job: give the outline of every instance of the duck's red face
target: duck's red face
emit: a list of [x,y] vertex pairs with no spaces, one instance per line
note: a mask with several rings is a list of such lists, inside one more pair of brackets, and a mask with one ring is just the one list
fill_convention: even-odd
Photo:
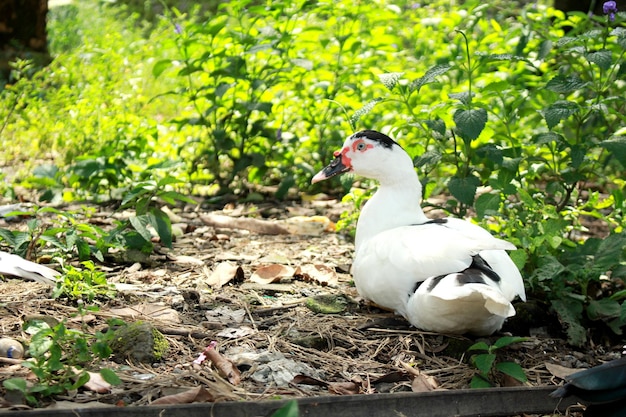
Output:
[[368,143],[362,138],[357,138],[345,144],[343,148],[334,152],[335,159],[328,165],[314,176],[311,183],[316,183],[340,174],[351,171],[353,169],[352,164],[352,155],[365,152],[375,146],[370,143]]

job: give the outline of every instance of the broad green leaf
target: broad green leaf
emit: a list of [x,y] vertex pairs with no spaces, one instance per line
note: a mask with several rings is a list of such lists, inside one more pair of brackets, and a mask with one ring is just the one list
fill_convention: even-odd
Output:
[[621,306],[617,301],[607,298],[596,300],[590,300],[587,309],[587,313],[588,317],[592,320],[596,320],[613,318],[620,317],[621,313]]
[[557,313],[560,321],[566,328],[566,332],[569,343],[575,346],[583,346],[586,341],[586,330],[581,324],[581,322],[583,307],[582,301],[571,299],[560,299],[558,300],[552,300],[552,306]]
[[9,229],[0,228],[0,238],[6,242],[10,246],[15,247],[15,236],[12,231],[8,230]]
[[83,370],[75,381],[70,387],[70,389],[75,390],[81,387],[87,383],[90,379],[90,377],[89,373]]
[[487,110],[480,108],[478,109],[469,109],[471,110],[460,109],[455,112],[453,118],[456,125],[458,134],[466,141],[471,141],[477,139],[480,134],[483,130],[487,121]]
[[445,64],[443,65],[437,65],[433,67],[426,71],[424,75],[411,83],[410,88],[411,91],[417,90],[418,91],[425,85],[434,82],[437,77],[444,74],[452,68],[450,65]]
[[505,347],[510,345],[516,343],[522,342],[527,340],[528,339],[524,337],[510,336],[503,336],[496,340],[492,346],[497,349]]
[[579,108],[577,104],[573,102],[567,101],[557,101],[551,105],[546,108],[542,113],[549,129],[551,129],[555,126],[562,120],[567,118],[578,112]]
[[398,82],[404,74],[405,73],[399,72],[396,72],[392,73],[387,73],[381,74],[379,75],[379,79],[383,84],[389,91],[393,91]]
[[474,375],[471,380],[470,383],[470,387],[473,389],[491,388],[493,386],[487,379],[480,375]]
[[414,160],[414,165],[417,167],[430,166],[434,166],[440,162],[442,158],[441,153],[437,151],[431,150],[432,151],[427,151],[422,154]]
[[481,341],[474,344],[467,349],[468,351],[477,350],[482,350],[486,351],[489,350],[489,346],[486,342],[482,341]]
[[488,215],[496,214],[499,210],[501,199],[499,194],[491,193],[487,193],[479,196],[474,204],[476,211],[478,219],[481,219]]
[[551,79],[545,87],[552,91],[566,94],[581,89],[589,83],[584,82],[581,78],[576,75],[568,76],[560,74]]
[[608,50],[604,49],[602,50],[596,51],[586,54],[587,61],[594,63],[604,70],[608,70],[612,65],[612,53]]
[[162,244],[169,248],[173,247],[172,246],[172,236],[171,223],[169,217],[161,210],[153,206],[150,211],[150,216],[149,216],[151,224],[157,232]]
[[23,393],[26,392],[27,388],[27,383],[25,379],[19,378],[10,378],[3,381],[3,386],[8,390],[13,390],[18,391]]
[[526,264],[526,263],[528,259],[528,255],[526,251],[522,249],[518,249],[513,251],[508,252],[511,258],[518,269],[522,270]]
[[384,100],[383,98],[377,98],[370,101],[364,105],[359,109],[353,113],[353,114],[350,118],[350,122],[353,127],[360,119],[362,117],[368,114],[376,105]]
[[107,382],[112,385],[119,385],[123,382],[121,380],[114,371],[108,368],[104,368],[99,371],[99,372],[103,379]]
[[565,267],[555,258],[551,256],[546,256],[542,258],[541,262],[538,266],[538,268],[533,271],[532,277],[538,281],[547,281],[551,280],[555,278],[561,273],[565,271]]
[[150,232],[146,227],[150,222],[150,215],[142,215],[140,216],[130,216],[129,220],[134,229],[139,233],[144,240],[149,241],[151,240],[152,236]]
[[452,195],[460,202],[469,206],[473,205],[476,192],[477,188],[481,181],[476,177],[470,176],[463,178],[454,177],[450,179],[448,183],[448,187]]
[[492,367],[496,358],[496,355],[492,353],[481,354],[473,355],[471,359],[475,367],[483,374],[488,374]]
[[613,155],[616,160],[620,162],[623,167],[626,167],[626,136],[617,136],[615,137],[604,141],[599,144],[602,147],[606,149]]
[[271,417],[298,417],[299,413],[298,402],[295,400],[290,400],[284,405],[273,413]]
[[172,66],[172,60],[168,59],[164,59],[156,62],[154,66],[153,65],[152,73],[155,78],[157,78],[167,69]]
[[512,362],[500,362],[495,365],[495,368],[499,371],[514,378],[515,379],[521,382],[527,382],[527,377],[523,369],[519,364]]

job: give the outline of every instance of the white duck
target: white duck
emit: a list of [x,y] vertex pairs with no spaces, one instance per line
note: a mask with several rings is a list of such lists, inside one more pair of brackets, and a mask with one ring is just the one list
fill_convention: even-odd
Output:
[[19,256],[2,251],[0,251],[0,275],[8,275],[15,276],[32,280],[53,286],[56,284],[59,272],[40,264],[29,261]]
[[394,140],[376,131],[366,130],[354,134],[347,139],[340,151],[335,152],[335,160],[313,177],[313,184],[346,171],[379,181],[379,188],[362,209],[357,226],[352,272],[356,287],[361,296],[380,306],[394,311],[403,316],[413,325],[424,330],[446,333],[489,335],[501,328],[505,319],[516,314],[511,302],[517,296],[525,301],[524,284],[519,271],[505,251],[515,249],[511,243],[495,238],[485,229],[464,220],[452,218],[432,220],[426,217],[420,206],[422,188],[410,157]]

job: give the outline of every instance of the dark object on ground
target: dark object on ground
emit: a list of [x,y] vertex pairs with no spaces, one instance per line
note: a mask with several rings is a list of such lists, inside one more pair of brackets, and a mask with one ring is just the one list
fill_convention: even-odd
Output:
[[626,416],[626,356],[622,358],[607,362],[601,365],[575,373],[566,378],[567,383],[550,394],[552,397],[563,398],[572,395],[578,397],[583,401],[591,404],[585,412],[584,416],[602,416],[609,417]]

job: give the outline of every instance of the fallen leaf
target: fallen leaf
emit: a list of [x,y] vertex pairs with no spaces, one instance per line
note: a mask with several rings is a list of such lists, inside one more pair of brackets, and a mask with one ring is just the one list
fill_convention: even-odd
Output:
[[319,379],[314,378],[306,375],[296,375],[291,382],[293,384],[301,384],[305,385],[318,386],[327,387],[328,383]]
[[413,392],[427,392],[432,391],[438,389],[439,385],[434,377],[430,376],[421,373],[414,377],[411,383],[411,387]]
[[242,268],[227,261],[218,264],[210,274],[206,268],[204,272],[207,277],[206,283],[213,288],[220,288],[231,281],[238,281],[243,280],[244,274]]
[[110,313],[119,317],[136,319],[146,317],[164,322],[173,323],[180,323],[181,321],[178,312],[160,303],[154,303],[150,304],[140,304],[123,308],[111,309]]
[[224,306],[220,306],[212,309],[205,312],[205,317],[210,320],[216,320],[224,324],[231,324],[235,323],[238,324],[242,323],[246,316],[246,312],[244,309],[240,309],[234,310]]
[[[90,378],[82,387],[86,389],[98,393],[107,393],[111,391],[111,384],[105,381],[99,373],[92,372],[86,371]],[[72,370],[77,377],[83,372],[77,368],[73,367],[72,366]]]
[[328,386],[329,392],[340,395],[352,395],[359,394],[361,386],[358,382],[351,381],[349,382],[330,382]]
[[293,275],[306,281],[313,281],[325,286],[333,286],[337,284],[338,280],[335,270],[325,265],[319,264],[305,264],[305,265],[297,267]]
[[546,362],[545,365],[546,369],[553,375],[561,379],[566,379],[570,375],[576,372],[580,371],[580,369],[575,369],[566,367],[556,364]]
[[210,360],[214,365],[217,369],[219,374],[223,377],[227,379],[231,384],[236,385],[240,384],[240,372],[234,363],[224,356],[222,355],[216,350],[215,345],[211,344],[204,352],[206,358]]
[[151,403],[155,405],[176,404],[201,403],[202,402],[213,402],[215,399],[212,394],[203,387],[199,386],[177,394],[168,395],[163,397],[159,398]]
[[311,235],[316,236],[321,234],[324,232],[330,232],[335,231],[335,224],[328,219],[328,217],[322,216],[296,216],[289,218],[282,223],[285,228],[292,234],[301,235]]
[[279,264],[273,264],[265,266],[259,268],[254,272],[249,280],[260,284],[267,284],[275,282],[279,282],[283,278],[293,277],[294,273],[294,269],[288,266]]
[[402,367],[414,378],[411,383],[412,391],[415,392],[427,392],[435,390],[439,388],[439,385],[436,378],[427,375],[423,373],[418,369],[404,362],[401,362]]

